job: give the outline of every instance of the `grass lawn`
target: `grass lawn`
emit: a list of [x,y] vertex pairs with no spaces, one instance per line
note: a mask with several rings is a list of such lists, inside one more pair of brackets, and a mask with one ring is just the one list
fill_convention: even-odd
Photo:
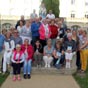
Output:
[[0,72],[0,87],[4,81],[5,81],[9,74],[9,73],[4,74],[6,75],[2,75]]
[[75,79],[80,86],[80,88],[88,88],[88,71],[87,69],[86,75],[83,77],[80,76],[75,74],[73,75]]

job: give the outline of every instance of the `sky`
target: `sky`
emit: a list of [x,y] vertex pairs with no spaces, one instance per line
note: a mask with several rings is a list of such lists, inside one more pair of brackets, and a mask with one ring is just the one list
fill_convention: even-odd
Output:
[[37,14],[39,13],[40,0],[0,0],[0,14],[5,15],[15,15],[19,16],[20,15],[24,15],[28,16],[32,13],[33,9],[35,9]]

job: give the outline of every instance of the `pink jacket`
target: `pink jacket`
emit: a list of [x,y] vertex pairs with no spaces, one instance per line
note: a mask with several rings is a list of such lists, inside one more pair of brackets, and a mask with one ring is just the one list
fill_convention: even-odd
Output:
[[[45,34],[45,30],[43,25],[42,23],[39,29],[40,38],[41,40],[45,40],[46,38]],[[50,38],[50,28],[48,24],[48,27],[49,31],[48,38]]]

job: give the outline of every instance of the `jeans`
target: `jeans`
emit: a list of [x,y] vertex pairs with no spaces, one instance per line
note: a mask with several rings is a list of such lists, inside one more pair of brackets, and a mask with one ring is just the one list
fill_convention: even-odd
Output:
[[24,74],[30,74],[31,72],[31,66],[32,60],[27,60],[29,61],[25,60],[24,63]]

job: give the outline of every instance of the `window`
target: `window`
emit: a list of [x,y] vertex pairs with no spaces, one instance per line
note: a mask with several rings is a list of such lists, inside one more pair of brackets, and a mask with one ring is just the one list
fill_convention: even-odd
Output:
[[75,18],[75,14],[71,14],[71,18]]
[[71,3],[72,5],[75,4],[75,0],[71,0]]
[[85,18],[87,18],[88,20],[88,14],[85,14]]
[[85,6],[88,6],[88,0],[85,0]]

